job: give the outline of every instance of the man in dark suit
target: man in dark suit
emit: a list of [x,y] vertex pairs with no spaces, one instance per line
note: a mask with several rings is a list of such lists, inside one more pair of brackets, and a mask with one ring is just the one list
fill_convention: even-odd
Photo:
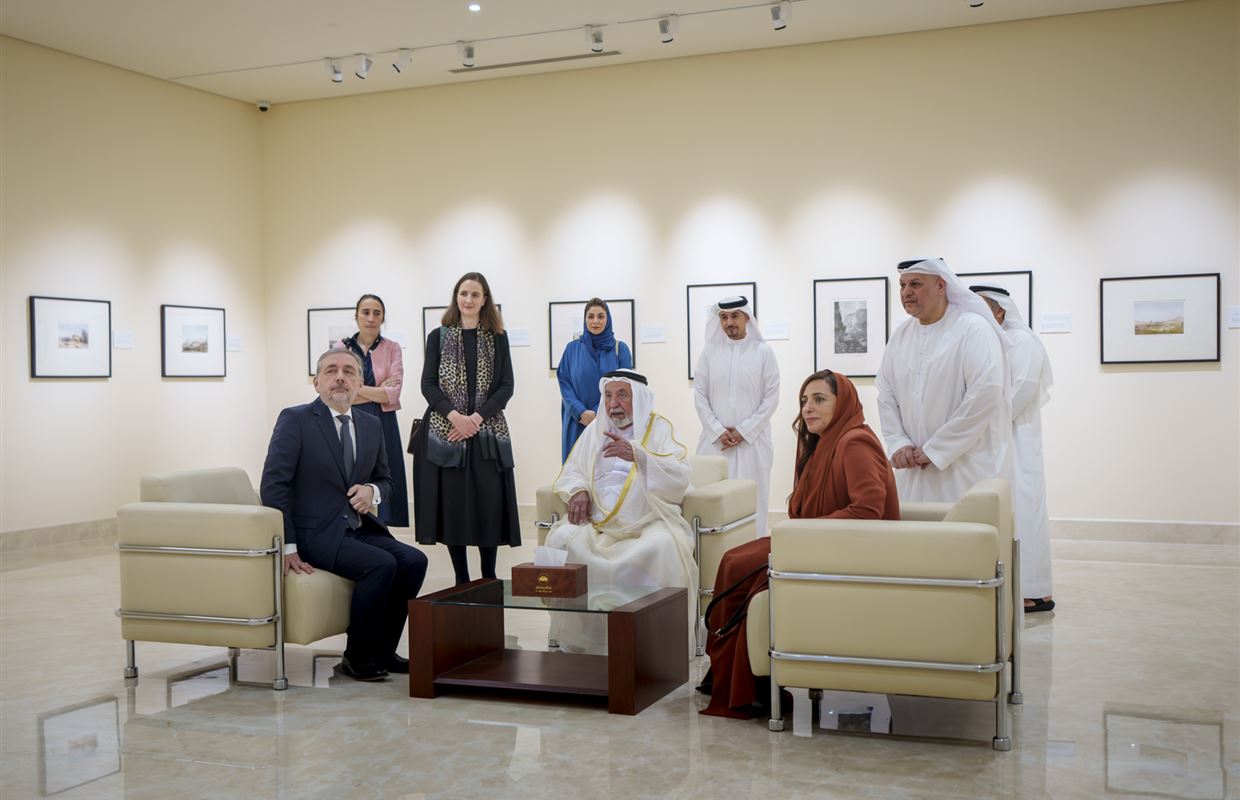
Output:
[[362,362],[352,351],[342,349],[325,352],[318,360],[314,384],[320,398],[308,404],[283,409],[273,431],[261,481],[262,504],[281,511],[284,517],[285,571],[312,573],[315,566],[354,581],[348,639],[341,668],[346,675],[364,681],[382,680],[391,672],[408,672],[408,661],[395,652],[407,615],[407,601],[417,596],[427,569],[426,555],[396,540],[370,510],[393,491],[379,418],[365,413],[353,416],[351,404],[362,384]]

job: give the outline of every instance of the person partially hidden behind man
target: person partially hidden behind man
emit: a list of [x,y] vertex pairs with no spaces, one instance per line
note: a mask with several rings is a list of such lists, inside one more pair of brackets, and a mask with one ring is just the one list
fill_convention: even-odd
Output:
[[427,558],[421,551],[397,541],[370,510],[393,492],[379,418],[352,412],[351,404],[362,384],[362,363],[352,351],[339,349],[326,351],[319,357],[313,383],[320,397],[310,403],[283,409],[275,425],[263,470],[260,492],[263,505],[282,511],[284,521],[285,572],[312,573],[317,566],[354,582],[346,647],[341,672],[360,681],[381,681],[391,672],[408,673],[408,660],[395,653],[407,615],[407,601],[417,596],[427,570]]
[[[686,646],[693,650],[696,630],[697,571],[693,557],[692,531],[684,520],[679,506],[690,487],[690,468],[686,448],[675,439],[672,423],[653,410],[654,398],[643,375],[625,369],[608,372],[600,380],[601,401],[596,416],[579,437],[552,488],[567,505],[567,518],[558,521],[547,536],[546,546],[567,551],[567,562],[587,565],[591,590],[607,585],[682,587],[688,588],[685,612],[689,625]],[[596,614],[552,614],[551,635],[568,651],[604,652],[606,643],[605,615]],[[618,593],[617,603],[628,601]]]

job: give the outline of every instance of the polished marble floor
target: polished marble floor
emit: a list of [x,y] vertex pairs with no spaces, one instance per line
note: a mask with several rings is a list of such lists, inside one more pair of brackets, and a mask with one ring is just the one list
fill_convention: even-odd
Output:
[[[222,649],[139,643],[140,681],[128,688],[120,675],[125,653],[113,612],[119,601],[116,554],[99,542],[58,545],[0,553],[0,798],[123,798],[749,798],[1240,798],[1240,572],[1232,549],[1198,546],[1145,562],[1122,542],[1075,549],[1055,561],[1058,612],[1032,616],[1026,629],[1025,705],[1013,709],[1013,750],[1002,754],[989,748],[989,705],[891,698],[892,728],[909,736],[824,729],[885,727],[883,699],[855,695],[828,698],[818,719],[802,694],[787,732],[771,734],[762,720],[743,722],[697,715],[703,701],[686,685],[635,717],[611,716],[598,707],[469,695],[411,701],[403,680],[361,685],[333,672],[342,640],[289,649],[290,690],[230,684]],[[517,646],[536,648],[545,643],[547,617],[541,612],[508,612],[507,627]],[[428,591],[447,586],[452,572],[442,548],[432,548]],[[242,680],[269,676],[268,653],[245,653],[239,670]],[[501,567],[530,558],[524,548],[502,554]],[[694,680],[706,669],[700,658],[690,669]]]

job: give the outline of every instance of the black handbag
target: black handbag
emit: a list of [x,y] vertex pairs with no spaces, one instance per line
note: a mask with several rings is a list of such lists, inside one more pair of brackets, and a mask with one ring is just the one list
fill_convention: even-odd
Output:
[[415,441],[422,425],[422,419],[420,418],[414,420],[411,426],[411,431],[407,447],[407,452],[410,456],[415,454]]

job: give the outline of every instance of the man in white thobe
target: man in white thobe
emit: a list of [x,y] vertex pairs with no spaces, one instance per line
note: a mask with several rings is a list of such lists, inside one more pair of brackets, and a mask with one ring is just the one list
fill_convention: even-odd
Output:
[[774,352],[764,338],[744,296],[724,298],[710,308],[706,326],[705,345],[695,367],[694,390],[696,410],[702,425],[697,451],[701,455],[723,455],[728,461],[728,477],[751,479],[757,483],[757,537],[766,535],[773,447],[770,420],[778,404],[780,376]]
[[1049,390],[1054,381],[1051,366],[1042,342],[1024,321],[1008,290],[1000,286],[976,285],[969,288],[985,299],[1010,342],[1008,361],[1010,370],[1013,462],[1013,505],[1017,535],[1020,540],[1020,577],[1026,612],[1053,610],[1049,512],[1047,504],[1040,408],[1049,400]]
[[[547,536],[546,546],[567,551],[567,562],[586,564],[592,592],[606,585],[629,586],[683,587],[688,590],[686,611],[689,621],[688,651],[695,651],[697,581],[692,531],[681,515],[680,503],[691,487],[687,449],[675,439],[672,423],[653,411],[653,396],[644,377],[628,369],[606,373],[600,381],[601,402],[594,420],[586,427],[552,487],[567,505],[567,516],[555,524]],[[606,652],[605,616],[599,614],[553,613],[551,635],[567,651]],[[632,599],[617,593],[617,606]]]
[[937,257],[900,263],[900,300],[911,317],[899,326],[888,342],[876,380],[882,431],[896,475],[901,500],[955,502],[977,481],[995,477],[1010,479],[1010,422],[1005,351],[1009,344],[983,300],[967,288]]

